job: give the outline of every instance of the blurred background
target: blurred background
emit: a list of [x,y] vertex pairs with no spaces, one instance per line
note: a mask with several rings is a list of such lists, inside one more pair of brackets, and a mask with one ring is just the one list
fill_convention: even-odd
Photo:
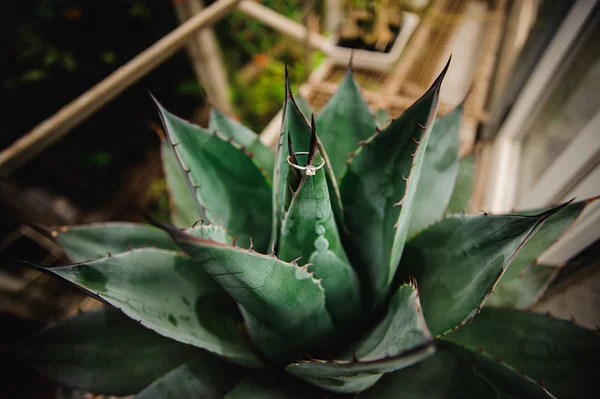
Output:
[[[149,92],[176,114],[206,127],[211,104],[261,134],[261,141],[273,146],[279,131],[284,94],[284,67],[288,64],[293,88],[317,112],[335,91],[347,67],[352,51],[354,73],[372,110],[382,108],[395,118],[425,91],[452,53],[452,62],[442,88],[440,114],[446,113],[467,97],[461,139],[461,156],[474,158],[476,174],[469,211],[495,213],[543,206],[575,197],[582,199],[600,194],[600,9],[597,0],[262,0],[23,0],[5,2],[0,18],[0,200],[0,360],[5,369],[0,386],[0,397],[79,398],[87,395],[57,386],[32,372],[4,351],[12,342],[64,317],[100,305],[70,286],[22,266],[21,260],[43,265],[64,264],[69,262],[41,225],[55,226],[115,220],[142,221],[142,210],[166,220],[170,207],[160,160],[159,137],[162,128]],[[600,206],[590,206],[565,238],[542,257],[545,263],[561,268],[557,278],[533,309],[576,321],[592,329],[600,325],[598,298],[600,290]]]

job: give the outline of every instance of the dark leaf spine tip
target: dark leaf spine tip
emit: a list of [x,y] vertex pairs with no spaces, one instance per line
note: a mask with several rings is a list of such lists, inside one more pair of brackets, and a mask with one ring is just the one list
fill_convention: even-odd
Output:
[[249,241],[250,239],[250,245],[248,249],[248,251],[252,252],[254,251],[254,247],[252,238],[250,236]]
[[401,175],[403,181],[408,182],[408,178],[403,175]]
[[[600,195],[599,195],[587,199],[582,202],[586,205],[584,206],[586,206],[593,202],[598,201],[596,200],[600,199]],[[574,197],[573,199],[575,199]]]
[[422,140],[416,140],[415,138],[411,136],[412,139],[415,144],[420,145],[420,144]]
[[312,165],[314,159],[317,153],[318,147],[318,140],[316,132],[316,124],[314,118],[314,114],[315,113],[311,114],[311,135],[309,145],[309,152],[307,162],[308,165]]
[[289,72],[287,64],[285,66],[285,86],[286,96],[287,98],[291,98],[291,89]]
[[236,243],[239,238],[238,236],[234,237],[232,239],[232,246],[236,246]]
[[427,128],[427,127],[422,125],[422,123],[421,125],[419,122],[418,127],[424,130],[428,129]]

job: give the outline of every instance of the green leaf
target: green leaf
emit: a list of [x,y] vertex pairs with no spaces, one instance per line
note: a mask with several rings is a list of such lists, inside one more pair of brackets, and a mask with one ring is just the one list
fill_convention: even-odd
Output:
[[319,112],[316,122],[321,141],[327,152],[335,175],[340,176],[345,168],[345,164],[350,154],[359,147],[359,142],[368,138],[376,132],[376,124],[368,106],[362,95],[350,68],[349,67],[336,92]]
[[[398,355],[415,348],[424,347],[429,344],[432,338],[423,316],[417,288],[410,284],[404,284],[396,292],[389,303],[386,315],[372,330],[355,345],[354,356],[361,362],[372,362],[386,357]],[[428,350],[423,354],[433,353]]]
[[561,209],[562,206],[536,216],[521,216],[511,215],[451,216],[421,232],[407,243],[400,267],[401,276],[414,276],[419,284],[422,304],[426,322],[434,336],[441,335],[458,327],[474,317],[484,303],[517,252],[549,216]]
[[447,69],[448,64],[426,94],[383,131],[375,135],[364,144],[349,164],[341,181],[340,189],[344,210],[344,219],[354,248],[363,268],[366,281],[374,296],[373,301],[375,306],[380,305],[388,295],[389,287],[401,257],[407,235],[426,145],[437,109],[439,91],[443,77]]
[[[597,199],[592,199],[575,203],[571,203],[550,217],[539,230],[524,246],[514,259],[509,270],[503,277],[500,282],[501,285],[517,277],[529,267],[536,262],[536,259],[542,255],[548,248],[554,244],[573,223],[583,211],[587,205]],[[512,214],[520,214],[533,215],[548,211],[551,207],[546,207],[527,211],[517,211]]]
[[[303,174],[299,187],[294,195],[283,222],[280,238],[278,253],[278,257],[286,262],[299,258],[303,259],[298,263],[302,265],[310,264],[309,269],[317,279],[322,279],[321,283],[325,289],[326,307],[339,332],[356,324],[361,314],[361,300],[359,280],[347,257],[341,242],[330,200],[324,168],[320,168],[314,176]],[[320,165],[325,161],[317,154],[311,165]],[[317,142],[316,137],[313,142],[316,147]]]
[[195,195],[188,179],[178,159],[173,148],[167,140],[163,139],[161,143],[161,155],[164,173],[169,191],[171,206],[171,220],[174,225],[178,227],[189,227],[198,221],[205,218],[195,198]]
[[473,188],[475,172],[474,157],[473,155],[467,155],[460,160],[458,174],[452,195],[448,204],[447,211],[449,213],[457,213],[469,210],[469,204],[471,199]]
[[237,121],[225,115],[212,107],[210,116],[209,129],[218,131],[224,138],[232,138],[239,145],[246,148],[249,152],[253,154],[254,158],[263,171],[271,178],[275,162],[275,156],[274,152],[263,144],[256,133],[246,127]]
[[189,170],[188,177],[195,188],[196,195],[204,210],[206,217],[212,219],[219,217],[219,221],[227,228],[232,235],[240,237],[240,242],[247,245],[252,237],[256,246],[265,251],[269,245],[269,231],[271,224],[271,189],[267,181],[259,168],[244,150],[197,126],[189,123],[169,113],[157,102],[158,107],[170,142],[174,145],[178,158],[182,163],[184,169]]
[[317,398],[323,393],[306,384],[300,383],[299,380],[277,376],[277,379],[272,379],[267,381],[252,377],[247,377],[240,382],[235,388],[226,395],[224,399],[294,399]]
[[[502,283],[504,275],[494,292],[496,294],[491,296],[486,303],[486,306],[493,306],[514,307],[522,309],[526,309],[532,306],[541,297],[560,270],[560,267],[537,264],[533,264],[528,267],[518,276],[506,282]],[[513,268],[512,264],[509,270]]]
[[597,332],[586,329],[569,322],[542,315],[519,310],[491,308],[484,308],[473,321],[459,330],[448,335],[447,339],[456,343],[482,349],[495,357],[501,358],[503,362],[523,372],[535,381],[543,380],[545,387],[557,397],[564,396],[568,398],[581,397],[594,397],[597,391],[598,361],[600,354],[600,336]]
[[[528,308],[545,290],[556,274],[557,269],[551,266],[547,267],[537,265],[537,259],[551,246],[555,243],[580,215],[588,204],[597,200],[593,198],[588,200],[575,203],[571,203],[549,218],[539,230],[524,246],[516,256],[507,272],[503,275],[495,291],[497,295],[490,297],[489,305],[496,306],[516,306],[520,308]],[[521,214],[537,214],[547,211],[549,207],[534,210],[515,212]]]
[[431,337],[424,320],[418,298],[417,289],[409,284],[401,286],[392,299],[386,315],[368,334],[355,344],[352,352],[345,355],[341,361],[330,361],[314,360],[290,364],[286,369],[290,373],[307,380],[318,386],[331,391],[345,393],[362,391],[369,388],[378,381],[384,373],[394,371],[411,365],[426,358],[434,353],[434,348]]
[[360,395],[360,399],[381,398],[396,398],[401,391],[403,399],[411,399],[496,398],[500,399],[525,398],[554,398],[547,391],[533,381],[494,359],[467,349],[448,344],[443,348],[439,348],[434,356],[409,368],[388,374],[382,378],[374,388]]
[[119,395],[136,393],[164,373],[198,355],[202,352],[196,348],[165,338],[141,326],[113,309],[103,308],[74,316],[44,330],[19,344],[16,349],[19,355],[41,373],[64,385],[89,392]]
[[222,225],[212,223],[209,225],[198,225],[194,227],[187,229],[182,230],[188,234],[203,239],[215,241],[219,243],[226,244],[231,244],[232,240]]
[[307,120],[313,113],[312,109],[310,105],[304,97],[299,93],[297,93],[295,97],[295,100],[298,107]]
[[241,373],[232,364],[205,353],[204,355],[175,369],[158,379],[137,395],[135,399],[206,399],[223,398],[240,381]]
[[164,250],[144,248],[131,251],[98,260],[46,270],[67,280],[83,288],[96,297],[118,308],[128,316],[160,334],[178,341],[196,346],[226,357],[237,363],[254,367],[260,367],[262,363],[254,354],[240,327],[242,320],[236,305],[229,297],[202,269],[196,262],[175,252]]
[[289,189],[286,183],[287,173],[289,166],[287,160],[290,154],[288,147],[288,136],[294,142],[295,146],[303,151],[308,151],[311,132],[311,128],[308,122],[298,107],[291,92],[288,72],[286,66],[286,75],[285,79],[286,95],[283,111],[283,122],[277,148],[273,184],[273,220],[271,234],[271,242],[278,242],[283,217],[286,194]]
[[178,249],[166,232],[155,227],[141,224],[120,222],[112,223],[99,223],[87,225],[62,227],[51,232],[73,262],[89,261],[124,252],[134,248],[155,247],[166,249]]
[[331,338],[334,332],[334,327],[325,306],[325,293],[320,283],[303,267],[281,261],[273,255],[263,255],[253,251],[196,238],[177,230],[171,229],[170,233],[179,246],[197,261],[197,266],[202,268],[224,288],[239,305],[254,343],[266,354],[273,359],[282,360],[324,343]]
[[[341,196],[337,180],[328,157],[327,153],[320,140],[317,140],[319,152],[325,163],[324,167],[329,196],[333,213],[335,217],[338,228],[342,229],[343,233],[347,233],[343,216],[343,205],[341,200]],[[313,125],[316,130],[316,125],[314,122]]]
[[438,220],[444,213],[452,195],[459,169],[460,132],[463,113],[463,105],[462,103],[453,110],[434,122],[428,143],[426,148],[415,200],[408,235],[409,237]]
[[386,109],[378,108],[375,113],[375,117],[376,123],[378,128],[381,129],[385,128],[390,121],[390,118],[388,113]]

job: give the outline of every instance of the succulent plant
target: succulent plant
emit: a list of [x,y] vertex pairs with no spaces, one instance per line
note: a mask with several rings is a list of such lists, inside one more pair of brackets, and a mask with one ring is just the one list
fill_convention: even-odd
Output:
[[99,394],[139,394],[139,398],[169,398],[332,397],[349,394],[363,398],[535,397],[576,396],[592,392],[600,346],[596,332],[528,310],[559,269],[535,261],[568,227],[593,199],[520,213],[501,215],[450,213],[468,201],[472,159],[459,160],[460,129],[463,105],[436,120],[439,92],[447,66],[428,91],[399,117],[388,122],[380,111],[373,117],[349,68],[338,90],[316,117],[292,96],[287,76],[283,123],[276,152],[263,145],[256,134],[214,109],[208,130],[177,118],[157,103],[167,136],[162,145],[165,174],[171,194],[173,226],[152,221],[155,226],[130,223],[109,223],[57,228],[51,232],[76,264],[40,269],[76,285],[110,307],[78,315],[52,326],[17,346],[19,353],[39,370],[62,383]]

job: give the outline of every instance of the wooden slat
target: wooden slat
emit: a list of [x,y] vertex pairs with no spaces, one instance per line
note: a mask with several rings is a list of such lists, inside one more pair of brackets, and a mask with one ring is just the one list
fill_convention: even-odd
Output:
[[84,121],[104,105],[159,65],[177,51],[182,48],[199,29],[211,25],[230,13],[240,0],[219,0],[184,23],[97,84],[60,110],[55,114],[41,123],[6,149],[0,153],[0,176],[9,175],[12,171],[25,162],[38,154],[46,148],[60,139],[72,129]]

